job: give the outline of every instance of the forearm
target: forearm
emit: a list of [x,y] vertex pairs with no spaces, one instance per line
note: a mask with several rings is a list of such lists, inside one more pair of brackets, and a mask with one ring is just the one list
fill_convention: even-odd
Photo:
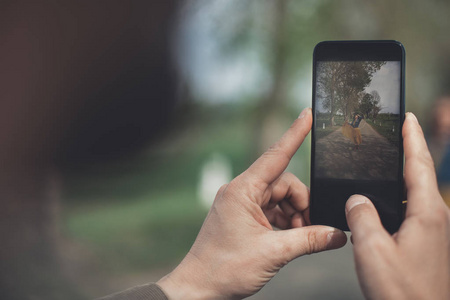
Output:
[[169,299],[173,300],[180,299],[219,299],[220,295],[213,289],[214,284],[204,268],[197,258],[190,253],[188,253],[181,263],[170,273],[157,282]]
[[158,284],[154,283],[150,283],[143,285],[134,287],[121,292],[106,296],[95,300],[168,300],[168,298]]

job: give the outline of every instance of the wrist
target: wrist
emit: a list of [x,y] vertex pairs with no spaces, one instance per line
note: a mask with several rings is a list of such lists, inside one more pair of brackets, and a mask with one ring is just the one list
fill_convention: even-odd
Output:
[[171,273],[160,279],[157,283],[161,288],[170,300],[185,299],[216,299],[221,298],[218,292],[214,289],[214,285],[201,262],[196,257],[189,253],[183,260]]

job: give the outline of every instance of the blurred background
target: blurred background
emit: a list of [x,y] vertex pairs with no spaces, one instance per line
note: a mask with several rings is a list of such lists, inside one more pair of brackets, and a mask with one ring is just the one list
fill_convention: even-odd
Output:
[[[449,200],[450,75],[449,2],[441,0],[358,1],[306,0],[246,0],[94,1],[3,1],[0,5],[0,85],[1,89],[0,110],[0,204],[0,299],[78,299],[99,297],[136,285],[158,280],[178,264],[190,248],[219,187],[243,171],[284,132],[304,107],[311,106],[312,54],[315,44],[324,40],[365,39],[394,39],[402,42],[406,50],[406,108],[417,115],[424,127],[436,161],[442,192]],[[342,249],[300,258],[282,270],[254,299],[361,299],[361,295],[354,270],[351,244]],[[308,138],[287,169],[309,185],[310,142]]]

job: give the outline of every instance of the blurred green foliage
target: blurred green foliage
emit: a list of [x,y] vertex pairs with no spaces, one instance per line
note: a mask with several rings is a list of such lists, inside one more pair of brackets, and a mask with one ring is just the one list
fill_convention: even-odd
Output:
[[[103,269],[118,273],[143,270],[155,267],[163,267],[182,259],[194,241],[207,212],[205,208],[201,206],[197,190],[201,167],[211,153],[220,152],[229,159],[235,176],[247,168],[251,163],[249,152],[251,146],[252,112],[255,108],[234,104],[227,104],[219,106],[183,107],[178,109],[171,127],[158,142],[138,156],[106,164],[84,167],[65,174],[67,185],[65,191],[65,222],[66,234],[88,247],[94,254],[98,263]],[[308,178],[309,167],[295,165],[292,170],[300,173],[300,178]],[[307,147],[303,147],[298,156],[307,157]],[[293,112],[289,122],[296,117],[297,112]]]
[[398,143],[399,135],[399,131],[400,129],[398,125],[398,120],[399,116],[395,114],[389,114],[383,113],[378,115],[375,121],[370,119],[364,120],[369,124],[380,134],[389,140],[392,144],[396,145]]

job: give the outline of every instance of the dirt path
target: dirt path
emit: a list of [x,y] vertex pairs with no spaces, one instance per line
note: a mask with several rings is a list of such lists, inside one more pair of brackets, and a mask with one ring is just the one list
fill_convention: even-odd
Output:
[[340,127],[330,134],[320,139],[316,143],[316,176],[323,177],[345,179],[376,179],[380,180],[387,179],[396,179],[396,171],[398,163],[398,149],[385,138],[378,133],[364,120],[362,120],[359,127],[361,131],[362,143],[359,147],[359,149],[355,149],[354,143],[344,136]]

